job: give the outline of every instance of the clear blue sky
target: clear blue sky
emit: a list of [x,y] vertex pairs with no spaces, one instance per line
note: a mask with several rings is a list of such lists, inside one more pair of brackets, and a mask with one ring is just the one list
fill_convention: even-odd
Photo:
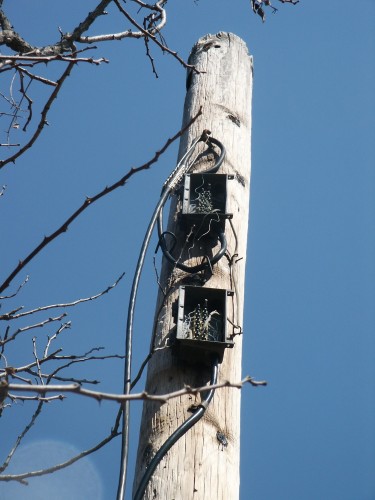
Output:
[[[375,0],[300,1],[297,7],[274,1],[280,12],[268,15],[265,25],[252,13],[249,1],[192,1],[170,2],[168,24],[164,33],[169,46],[186,58],[199,36],[225,30],[243,37],[254,57],[253,131],[250,228],[248,246],[243,373],[269,381],[269,387],[242,389],[241,500],[375,500],[375,263],[375,125]],[[97,67],[81,66],[73,72],[49,116],[50,124],[34,148],[15,164],[0,172],[0,185],[7,184],[6,194],[0,199],[1,241],[1,277],[6,276],[15,263],[80,205],[86,195],[92,195],[150,157],[180,127],[185,90],[185,71],[174,59],[153,49],[159,79],[154,78],[141,41],[101,44],[95,55],[108,57],[110,64]],[[26,269],[31,281],[13,305],[33,306],[68,301],[100,291],[125,271],[127,276],[119,287],[101,300],[69,311],[72,328],[61,341],[65,352],[84,352],[93,346],[106,345],[108,353],[123,353],[127,301],[139,246],[163,182],[175,165],[177,145],[150,171],[133,178],[128,185],[90,209]],[[71,396],[66,402],[47,405],[18,460],[37,465],[36,456],[83,449],[110,430],[116,409],[111,403],[98,404]],[[0,485],[0,499],[41,500],[35,492],[53,490],[63,498],[113,500],[117,486],[119,439],[64,478],[39,480],[27,490],[19,485]],[[15,0],[10,10],[16,29],[37,44],[58,39],[57,26],[69,31],[91,3],[64,2],[61,12],[47,1],[34,2]],[[150,255],[138,302],[134,366],[143,360],[153,317],[156,284]],[[32,407],[21,403],[2,418],[0,451],[3,458]],[[85,367],[85,376],[104,380],[103,389],[113,392],[122,390],[122,362],[113,361]],[[18,365],[31,359],[31,333],[22,346],[9,354],[8,364]],[[134,404],[130,477],[133,472],[140,404]],[[97,485],[97,496],[84,489],[91,480]],[[53,331],[38,333],[41,350],[45,336]],[[103,20],[103,29],[111,23],[109,17]],[[63,489],[74,484],[75,493]]]

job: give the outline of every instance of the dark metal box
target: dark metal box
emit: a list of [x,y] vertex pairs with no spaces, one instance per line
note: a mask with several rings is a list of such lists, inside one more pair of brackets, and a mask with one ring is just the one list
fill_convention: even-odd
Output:
[[190,362],[195,362],[212,363],[212,355],[217,355],[220,363],[222,362],[225,348],[231,348],[234,344],[227,332],[227,295],[233,295],[233,292],[223,289],[189,286],[180,286],[179,291],[177,322],[177,333],[176,337],[179,356]]
[[184,182],[184,188],[182,212],[182,217],[185,223],[194,224],[198,227],[203,225],[210,228],[210,225],[219,225],[224,229],[225,219],[232,218],[232,214],[228,213],[227,208],[227,181],[233,179],[233,175],[221,174],[212,174],[196,173],[185,175]]

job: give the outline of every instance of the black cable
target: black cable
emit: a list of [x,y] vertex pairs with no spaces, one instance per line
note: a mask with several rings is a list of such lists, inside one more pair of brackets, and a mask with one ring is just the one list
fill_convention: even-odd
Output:
[[[124,394],[129,394],[131,389],[131,370],[132,348],[132,340],[134,317],[135,306],[140,277],[144,262],[146,253],[156,221],[162,208],[175,185],[188,168],[186,164],[197,144],[207,135],[205,131],[200,138],[195,139],[190,147],[180,160],[165,184],[158,203],[155,209],[145,235],[139,256],[133,280],[129,302],[125,344]],[[121,460],[119,481],[117,493],[117,500],[125,500],[125,494],[126,476],[129,445],[129,411],[130,407],[128,399],[123,406],[122,438],[121,451]]]
[[221,247],[219,251],[211,258],[207,260],[210,262],[204,262],[200,264],[193,266],[188,266],[179,262],[179,261],[174,258],[168,250],[164,238],[165,232],[160,235],[159,243],[164,255],[167,259],[170,262],[178,268],[186,272],[191,273],[195,273],[204,269],[211,267],[215,264],[222,258],[225,253],[227,249],[227,243],[224,231],[221,230],[218,235],[220,241]]
[[220,149],[220,155],[215,164],[213,167],[203,172],[199,172],[205,174],[212,173],[216,173],[222,164],[225,158],[226,154],[226,150],[223,144],[218,140],[212,137],[208,137],[208,143],[214,144],[218,146]]
[[[163,231],[162,210],[160,210],[158,221],[158,231],[159,241],[158,245],[161,247],[163,254],[167,259],[170,262],[176,267],[188,273],[195,273],[208,268],[212,268],[223,256],[227,249],[227,243],[224,230],[221,230],[218,235],[218,239],[220,240],[221,247],[217,254],[207,261],[195,266],[188,266],[181,263],[170,254],[172,250],[168,250],[166,244],[164,236],[166,234],[172,235],[176,239],[175,235],[172,233]],[[210,144],[214,144],[220,148],[220,153],[219,157],[212,168],[199,173],[205,174],[212,173],[216,173],[222,164],[225,158],[226,150],[223,144],[218,140],[212,137],[208,137],[208,140],[203,134],[200,140],[206,140]]]
[[[136,492],[132,500],[142,500],[144,494],[148,483],[152,475],[162,459],[172,446],[192,427],[202,418],[213,396],[215,389],[211,388],[206,397],[201,403],[199,407],[191,417],[190,417],[170,436],[156,453],[149,464],[139,484]],[[218,357],[216,356],[213,362],[210,385],[215,385],[217,381],[218,369]]]

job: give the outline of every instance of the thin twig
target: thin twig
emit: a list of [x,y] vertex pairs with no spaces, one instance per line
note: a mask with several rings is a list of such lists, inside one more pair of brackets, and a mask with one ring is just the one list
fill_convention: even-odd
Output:
[[[140,26],[128,13],[126,13],[128,20],[135,26],[139,29],[138,33],[129,29],[122,32],[116,33],[103,34],[95,36],[81,36],[75,40],[79,43],[93,43],[110,41],[117,40],[121,40],[125,38],[133,38],[137,39],[141,38],[145,36],[144,30]],[[157,20],[160,21],[158,25],[154,26],[153,33],[160,32],[164,28],[167,19],[165,9],[164,11],[163,5],[167,2],[164,0],[159,0],[156,4],[152,5],[141,2],[136,2],[144,8],[153,11],[157,11],[159,15]]]
[[118,431],[119,422],[117,419],[115,427],[111,431],[109,435],[97,444],[91,448],[82,452],[68,460],[60,464],[44,469],[36,471],[32,471],[20,474],[16,474],[0,475],[0,481],[17,481],[23,484],[29,484],[24,479],[41,476],[52,473],[67,467],[71,465],[81,459],[95,452],[100,449],[120,434]]
[[55,396],[43,397],[39,395],[31,396],[16,396],[9,393],[8,392],[8,397],[14,401],[23,401],[21,402],[30,401],[37,401],[45,403],[48,403],[52,401],[58,400],[62,401],[67,397],[65,396],[60,394]]
[[41,369],[37,352],[36,343],[36,339],[34,336],[32,340],[33,344],[33,353],[37,370],[39,380],[42,385],[44,385],[44,381],[42,376]]
[[[0,169],[4,167],[7,163],[13,162],[26,151],[33,145],[41,133],[45,126],[47,122],[47,117],[48,113],[62,86],[65,81],[69,76],[76,62],[72,61],[67,66],[67,67],[58,81],[56,86],[51,94],[44,107],[41,114],[41,118],[35,132],[34,133],[29,141],[16,153],[4,160],[0,161]],[[0,292],[3,290],[1,288]]]
[[22,98],[20,102],[20,106],[22,101],[24,98],[27,102],[28,116],[25,124],[22,129],[23,132],[26,132],[28,126],[32,119],[33,115],[33,108],[32,106],[33,102],[32,100],[27,93],[32,81],[31,78],[25,89],[24,84],[24,74],[21,72],[19,72],[20,86],[20,92],[22,96]]
[[[75,64],[82,62],[97,65],[97,66],[103,63],[109,63],[109,60],[105,58],[93,59],[92,57],[86,58],[80,58],[74,57],[74,52],[72,56],[64,56],[59,54],[55,55],[49,55],[41,56],[37,55],[33,56],[27,55],[0,55],[0,59],[3,65],[9,64],[13,63],[13,67],[15,62],[26,61],[31,61],[35,62],[48,63],[54,61],[60,61],[67,62]],[[55,81],[50,83],[57,86],[58,82],[55,85]]]
[[[75,364],[80,363],[87,361],[97,360],[116,359],[124,359],[125,356],[121,355],[96,356],[87,357],[83,356],[82,357],[71,355],[73,356],[57,356],[55,359],[60,362],[63,359],[72,359],[69,362],[55,369],[50,375],[51,378],[57,379],[56,374],[65,369]],[[100,382],[95,380],[88,383],[96,384]],[[98,349],[100,348],[95,348]]]
[[43,360],[47,360],[51,358],[52,356],[56,356],[62,350],[61,348],[51,354],[49,354],[49,350],[52,343],[65,329],[70,329],[72,323],[68,322],[63,324],[58,328],[58,330],[50,337],[49,335],[47,338],[47,343],[44,350],[43,356]]
[[[29,280],[29,276],[26,276],[25,280],[21,283],[16,291],[12,294],[8,296],[0,296],[0,300],[9,299],[15,297],[20,291],[23,287],[28,281]],[[5,189],[5,185],[3,188]],[[0,195],[2,194],[1,192]]]
[[[34,376],[39,376],[39,373],[34,372],[33,369],[36,366],[45,364],[49,361],[55,361],[60,362],[65,360],[69,360],[71,361],[57,368],[51,373],[47,374],[40,372],[40,376],[44,379],[52,379],[69,382],[75,382],[80,384],[84,383],[97,384],[100,382],[96,380],[79,379],[75,378],[61,377],[56,376],[56,373],[74,364],[90,361],[101,361],[111,359],[124,359],[124,356],[115,354],[114,355],[92,356],[84,356],[70,355],[58,356],[57,354],[63,350],[60,348],[53,353],[52,353],[47,357],[39,359],[38,362],[34,361],[26,365],[19,367],[9,367],[4,370],[0,371],[0,377],[10,376],[10,377],[19,379],[30,384],[31,384],[31,381],[23,378],[16,374],[24,372]],[[94,348],[98,350],[102,348]]]
[[67,313],[63,313],[57,317],[52,317],[38,323],[21,328],[19,328],[10,336],[6,335],[3,339],[0,339],[0,346],[2,346],[9,342],[14,340],[19,334],[29,330],[42,327],[49,323],[56,321],[59,321],[67,315]]
[[95,295],[86,298],[78,299],[74,301],[68,303],[54,304],[40,307],[27,311],[17,314],[12,314],[12,312],[6,313],[0,316],[0,320],[5,320],[5,321],[17,319],[26,316],[51,309],[58,308],[62,308],[73,307],[79,304],[86,302],[95,300],[101,297],[106,294],[118,285],[118,284],[124,276],[126,272],[123,272],[117,280],[113,284],[109,286],[103,291]]
[[21,433],[17,438],[15,443],[9,453],[4,462],[0,468],[0,472],[3,472],[8,466],[15,452],[20,444],[22,440],[32,427],[35,423],[36,420],[40,414],[44,403],[44,401],[40,401],[38,405],[36,410],[32,416],[29,422],[25,427]]
[[23,73],[27,75],[30,79],[36,80],[44,84],[56,87],[58,84],[58,83],[49,79],[42,77],[38,75],[35,75],[24,68],[25,67],[18,66],[18,71]]

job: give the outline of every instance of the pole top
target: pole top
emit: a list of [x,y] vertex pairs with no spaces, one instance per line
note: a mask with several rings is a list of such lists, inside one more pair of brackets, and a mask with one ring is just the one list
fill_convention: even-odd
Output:
[[237,45],[243,46],[247,54],[249,53],[248,48],[244,40],[237,35],[229,32],[219,32],[215,34],[207,34],[200,38],[193,47],[191,51],[190,57],[201,51],[207,51],[212,48],[219,48],[221,43]]

